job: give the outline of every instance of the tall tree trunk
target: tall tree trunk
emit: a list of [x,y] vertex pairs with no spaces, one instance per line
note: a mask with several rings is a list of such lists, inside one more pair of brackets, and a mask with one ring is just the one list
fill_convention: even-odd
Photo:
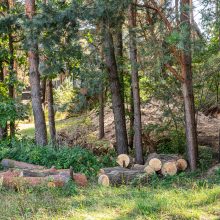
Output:
[[[15,77],[14,64],[15,66],[14,57],[14,52],[13,37],[11,31],[11,29],[8,35],[8,44],[10,57],[9,58],[9,87],[8,85],[9,93],[9,97],[12,99],[14,99],[14,82],[13,82]],[[10,135],[12,138],[15,134],[15,123],[14,121],[10,121]],[[13,1],[7,0],[7,10],[10,11],[10,9],[14,6]]]
[[175,16],[176,24],[179,25],[179,0],[175,0]]
[[191,170],[195,172],[197,165],[198,147],[197,140],[197,136],[195,116],[194,96],[193,92],[192,73],[192,69],[191,46],[191,38],[190,15],[190,0],[182,0],[181,3],[181,17],[180,15],[181,23],[182,29],[184,32],[185,39],[183,39],[183,43],[184,47],[181,53],[181,62],[182,60],[181,69],[183,81],[182,84],[182,89],[184,101],[185,119],[185,130],[186,134],[187,148],[188,158]]
[[[42,103],[40,91],[40,76],[38,68],[39,64],[39,60],[38,47],[36,37],[38,36],[32,36],[34,37],[29,39],[29,43],[30,47],[28,51],[29,65],[29,78],[31,89],[32,105],[34,117],[35,127],[35,139],[37,144],[40,145],[46,145],[47,143],[47,135],[45,119],[44,112],[42,107]],[[35,0],[25,0],[26,15],[31,21],[35,13]]]
[[123,35],[122,31],[123,21],[119,21],[119,23],[115,29],[116,33],[115,34],[115,53],[117,65],[118,69],[119,77],[121,88],[121,94],[124,104],[124,79],[123,62],[124,64],[123,57]]
[[130,125],[129,140],[129,145],[130,149],[133,149],[134,133],[134,106],[133,95],[133,91],[131,86],[130,91],[130,114],[129,112],[130,116]]
[[49,128],[50,134],[52,143],[55,144],[56,142],[56,135],[55,118],[54,106],[53,91],[53,87],[52,80],[50,79],[48,79],[47,84],[47,94],[48,108],[48,112]]
[[[1,126],[0,124],[0,140],[1,140],[7,136],[7,126]],[[2,61],[0,64],[0,82],[3,82],[4,80],[4,71]]]
[[[13,82],[15,77],[14,64],[14,51],[13,38],[11,32],[9,35],[9,50],[10,54],[9,65],[9,79],[10,77],[9,84],[9,97],[12,99],[14,99],[14,84]],[[15,136],[15,123],[14,121],[10,121],[10,135],[11,137]]]
[[99,99],[99,139],[102,139],[103,138],[105,134],[104,127],[104,94],[103,87],[101,84],[100,88]]
[[44,106],[45,108],[46,94],[46,78],[44,78],[41,80],[41,84],[42,98],[42,103]]
[[[130,53],[131,71],[132,87],[133,93],[134,113],[134,144],[133,142],[135,149],[136,156],[135,154],[136,159],[136,163],[141,164],[145,163],[144,162],[143,154],[142,139],[142,135],[141,116],[140,101],[139,80],[138,71],[137,54],[136,35],[135,31],[136,23],[136,9],[135,5],[131,4],[130,3],[129,10],[129,37]],[[136,1],[133,2],[136,3]]]
[[115,56],[113,39],[108,22],[104,21],[103,31],[104,37],[104,52],[105,60],[109,77],[111,93],[112,97],[112,102],[114,117],[116,134],[116,138],[117,150],[118,154],[127,153],[128,153],[128,144],[126,128],[125,112],[123,100],[121,94],[120,88],[120,84],[117,67]]

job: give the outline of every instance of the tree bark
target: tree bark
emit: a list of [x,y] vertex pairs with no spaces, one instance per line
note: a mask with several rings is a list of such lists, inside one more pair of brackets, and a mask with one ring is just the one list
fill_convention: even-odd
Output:
[[[12,99],[14,99],[14,82],[13,82],[15,77],[14,64],[15,66],[14,56],[14,52],[13,37],[10,28],[9,32],[10,31],[8,35],[8,44],[10,57],[9,58],[9,87],[8,85],[9,93],[9,97]],[[11,137],[15,136],[15,123],[14,121],[10,121],[10,135]],[[13,2],[8,0],[7,2],[7,6],[8,12],[13,6]]]
[[48,79],[47,84],[47,95],[48,101],[47,99],[48,103],[48,114],[49,128],[51,140],[51,141],[54,145],[56,142],[56,134],[55,117],[54,106],[53,91],[53,87],[52,80],[50,79]]
[[123,35],[122,30],[123,22],[121,21],[119,21],[119,23],[117,27],[116,26],[115,41],[115,53],[117,65],[119,74],[119,78],[121,86],[120,91],[121,89],[121,94],[124,104],[124,79],[123,62]]
[[[136,7],[132,4],[130,4],[129,9],[129,39],[130,53],[131,71],[132,87],[133,93],[134,113],[134,142],[136,157],[136,163],[141,164],[145,163],[144,162],[143,156],[142,137],[141,115],[140,102],[139,80],[138,71],[137,54],[136,35],[135,31],[136,23]],[[136,3],[136,1],[133,2]]]
[[[14,66],[14,51],[13,38],[11,32],[9,35],[9,50],[10,54],[9,67],[9,79],[10,77],[9,84],[9,97],[12,99],[14,99],[14,86],[13,81],[15,77]],[[10,121],[10,135],[11,137],[15,136],[15,123],[14,121]]]
[[45,78],[41,80],[41,84],[42,98],[42,103],[44,106],[45,108],[46,94],[46,78]]
[[132,87],[131,85],[130,92],[130,125],[129,140],[129,145],[130,149],[133,149],[134,132],[134,108],[133,93]]
[[[6,131],[7,127],[8,126],[3,127],[5,126],[0,126],[0,140],[1,140],[7,136],[7,129]],[[4,71],[2,61],[0,64],[0,82],[3,82],[4,80]]]
[[105,134],[104,127],[104,95],[103,86],[101,85],[99,96],[99,139],[102,139],[103,138]]
[[112,97],[112,103],[114,116],[116,135],[117,150],[118,154],[127,153],[128,153],[128,144],[126,128],[125,113],[124,105],[123,100],[121,94],[120,87],[121,87],[118,74],[117,66],[115,56],[113,38],[108,24],[105,20],[104,23],[103,32],[104,36],[104,54],[109,78],[110,82],[110,86]]
[[187,145],[187,149],[189,164],[192,171],[195,171],[197,166],[198,147],[197,140],[197,136],[195,116],[194,96],[193,92],[192,73],[192,68],[191,47],[191,43],[190,39],[191,39],[190,16],[190,10],[189,6],[190,4],[190,0],[181,0],[181,17],[180,15],[181,22],[181,26],[183,27],[185,39],[183,39],[183,43],[184,47],[181,53],[181,69],[183,81],[182,84],[182,91],[184,100],[185,122],[185,128]]
[[[29,67],[29,78],[31,89],[32,105],[34,117],[35,127],[35,139],[37,144],[40,145],[46,145],[47,143],[47,136],[45,119],[44,112],[42,107],[42,103],[40,91],[40,76],[38,68],[39,64],[39,59],[38,50],[37,39],[36,41],[37,36],[33,36],[33,38],[29,39],[29,41],[30,47],[28,51]],[[31,20],[35,14],[35,0],[25,0],[26,13],[27,17]]]

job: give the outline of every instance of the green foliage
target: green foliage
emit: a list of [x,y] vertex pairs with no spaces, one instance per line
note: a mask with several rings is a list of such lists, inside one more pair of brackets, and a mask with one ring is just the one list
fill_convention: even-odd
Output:
[[207,147],[205,147],[201,146],[200,148],[199,146],[199,156],[198,167],[203,171],[207,170],[212,165],[213,159],[213,152],[211,148]]
[[159,143],[157,146],[157,152],[160,153],[177,153],[181,154],[185,153],[186,144],[185,141],[185,135],[183,131],[181,131],[171,130],[167,135],[167,137],[160,139]]
[[11,98],[8,96],[8,92],[6,84],[0,82],[0,126],[5,126],[5,125],[7,121],[15,122],[15,120],[21,120],[26,118],[27,116],[26,107],[22,104],[16,100]]
[[23,139],[19,140],[14,139],[12,140],[5,140],[0,143],[0,161],[4,158],[9,158],[30,163],[42,165],[48,167],[54,166],[59,169],[63,168],[68,169],[71,165],[75,172],[81,172],[89,176],[95,176],[100,168],[105,166],[108,162],[106,161],[111,161],[109,156],[108,158],[107,156],[100,160],[99,158],[93,155],[93,153],[88,150],[77,146],[72,148],[64,147],[55,150],[52,146],[44,146],[46,147],[36,146],[33,141]]
[[63,83],[63,84],[56,89],[54,91],[54,98],[55,106],[54,104],[55,110],[55,111],[62,112],[67,111],[70,107],[72,99],[76,96],[76,92],[73,88],[72,82],[71,82],[70,78],[67,78]]

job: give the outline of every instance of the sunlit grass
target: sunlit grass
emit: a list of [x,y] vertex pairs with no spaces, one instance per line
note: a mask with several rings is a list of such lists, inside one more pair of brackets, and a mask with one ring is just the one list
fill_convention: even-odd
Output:
[[[78,189],[77,194],[67,197],[54,189],[50,190],[28,190],[24,192],[4,191],[0,192],[0,210],[4,210],[1,214],[0,219],[26,219],[59,220],[63,219],[72,220],[140,220],[148,219],[148,220],[171,219],[183,220],[192,219],[211,219],[215,220],[220,219],[220,185],[212,185],[208,184],[200,185],[195,181],[191,181],[187,186],[171,185],[150,186],[132,187],[124,186],[117,188],[113,187],[105,188],[92,185],[84,189]],[[181,180],[187,180],[186,178]]]
[[[86,118],[83,114],[82,116],[72,117],[67,119],[63,119],[63,115],[62,117],[60,116],[56,118],[56,127],[57,131],[58,131],[64,128],[67,129],[75,125],[85,123],[83,122],[87,119]],[[20,123],[19,126],[18,134],[22,136],[26,136],[30,138],[34,138],[35,133],[35,130],[33,122],[29,123],[28,122],[24,123]],[[47,131],[49,137],[49,130],[48,121],[47,124]]]

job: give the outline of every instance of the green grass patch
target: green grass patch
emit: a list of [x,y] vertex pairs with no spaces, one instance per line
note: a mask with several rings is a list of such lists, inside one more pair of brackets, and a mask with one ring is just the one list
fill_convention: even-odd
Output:
[[[17,192],[10,190],[2,189],[0,192],[0,210],[5,210],[1,214],[0,219],[27,219],[58,220],[62,219],[69,220],[148,220],[168,219],[171,220],[211,219],[215,220],[220,219],[220,186],[215,183],[208,183],[206,180],[203,185],[193,178],[180,176],[168,181],[166,179],[160,182],[155,185],[149,184],[139,187],[130,187],[126,186],[118,187],[99,187],[93,184],[84,189],[78,189],[71,194],[67,196],[63,193],[65,189],[38,189],[40,188],[31,189],[21,192]],[[179,185],[177,178],[183,185]],[[188,184],[183,184],[184,181]]]

